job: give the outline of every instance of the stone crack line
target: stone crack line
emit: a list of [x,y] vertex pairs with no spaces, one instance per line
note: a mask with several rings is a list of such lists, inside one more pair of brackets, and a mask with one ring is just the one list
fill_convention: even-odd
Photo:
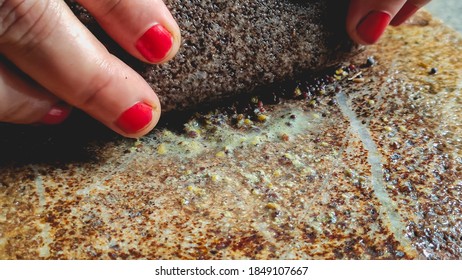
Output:
[[348,98],[344,92],[339,92],[336,97],[339,107],[343,115],[349,120],[351,132],[357,135],[361,141],[364,147],[368,152],[368,161],[371,167],[371,181],[375,195],[381,204],[379,209],[382,216],[386,217],[388,220],[392,231],[396,239],[407,249],[416,252],[409,239],[405,238],[405,226],[395,204],[391,199],[387,193],[384,181],[384,174],[382,168],[382,158],[376,144],[373,140],[367,127],[363,125],[354,112],[348,105]]
[[[49,224],[45,222],[44,224],[40,223],[39,225],[41,229],[40,236],[42,239],[42,246],[38,249],[39,257],[46,258],[50,256],[50,250],[49,246],[53,241],[50,234],[50,230],[51,228]],[[34,168],[36,175],[35,183],[38,200],[38,206],[37,208],[38,212],[38,216],[42,216],[44,214],[46,205],[46,200],[42,177],[36,168]]]
[[[126,170],[130,163],[136,158],[136,152],[132,152],[128,154],[122,162],[117,167],[113,168],[111,172],[105,176],[101,178],[100,178],[95,182],[78,191],[77,190],[77,194],[82,195],[90,195],[91,190],[99,190],[99,191],[108,189],[108,186],[105,186],[104,183],[109,180],[115,175]],[[97,173],[96,171],[95,174]]]
[[333,175],[336,169],[342,165],[340,160],[342,155],[344,151],[348,149],[348,145],[350,138],[352,137],[348,136],[343,139],[343,141],[341,146],[337,151],[338,155],[336,159],[328,173],[327,172],[325,178],[322,182],[321,186],[316,194],[307,204],[307,209],[310,209],[315,206],[313,204],[319,200],[318,198],[321,194],[325,192]]

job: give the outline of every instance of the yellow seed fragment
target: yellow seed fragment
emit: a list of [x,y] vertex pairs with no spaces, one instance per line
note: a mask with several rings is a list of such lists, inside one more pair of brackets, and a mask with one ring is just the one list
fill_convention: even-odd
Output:
[[224,158],[226,156],[225,152],[221,151],[217,152],[215,155],[215,157],[220,158]]
[[261,141],[260,137],[256,136],[255,137],[251,139],[250,144],[255,146],[261,143]]
[[190,185],[190,186],[187,187],[188,190],[197,195],[203,195],[205,194],[205,190],[201,189],[201,188]]
[[163,137],[167,137],[169,138],[173,136],[173,133],[169,130],[163,130],[162,135],[163,133]]
[[167,153],[167,149],[166,145],[162,143],[162,144],[159,145],[157,149],[157,153],[160,155],[165,155]]
[[301,89],[298,87],[297,87],[294,92],[295,96],[300,96],[302,93]]
[[244,122],[245,125],[251,125],[254,123],[249,119],[245,119]]
[[273,176],[278,177],[280,177],[282,174],[281,170],[279,169],[275,171],[274,170]]
[[220,178],[218,175],[214,174],[212,176],[211,174],[211,178],[210,176],[212,182],[217,182],[221,179]]
[[289,153],[285,153],[283,156],[286,158],[291,160],[295,158],[294,157],[293,155]]
[[399,126],[400,131],[403,132],[407,132],[408,131],[406,127],[404,126]]
[[259,114],[261,115],[258,115],[257,119],[261,122],[265,122],[268,118],[268,116],[263,114]]
[[273,202],[268,203],[266,206],[268,209],[276,210],[279,210],[280,209],[280,205],[277,204]]

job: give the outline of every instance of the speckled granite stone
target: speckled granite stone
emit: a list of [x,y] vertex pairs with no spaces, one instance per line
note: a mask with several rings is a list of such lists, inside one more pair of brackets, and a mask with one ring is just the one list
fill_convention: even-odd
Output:
[[[169,6],[181,29],[183,41],[178,55],[170,62],[161,66],[154,66],[142,64],[115,50],[118,55],[122,57],[142,75],[159,95],[163,111],[188,108],[200,104],[218,101],[232,95],[249,93],[256,88],[294,77],[304,71],[316,71],[338,62],[352,54],[354,46],[346,34],[344,26],[347,1],[319,0],[300,1],[288,0],[193,0],[186,1],[168,0],[164,2]],[[93,32],[104,38],[101,31],[95,28],[95,23],[75,5],[71,5]],[[110,41],[105,40],[106,44],[113,50]]]
[[[220,124],[220,112],[211,111],[209,120],[216,121],[216,129],[208,130],[199,122],[192,120],[185,127],[197,131],[194,136],[164,128],[136,141],[128,139],[99,140],[80,148],[80,157],[71,159],[65,157],[75,152],[76,144],[69,145],[69,140],[82,133],[78,131],[67,138],[60,127],[54,137],[48,136],[47,148],[41,163],[27,158],[0,165],[0,258],[5,259],[373,259],[462,259],[462,253],[462,61],[462,37],[423,12],[411,21],[397,29],[389,29],[382,41],[351,61],[360,66],[368,56],[374,56],[375,65],[357,68],[354,76],[342,79],[342,70],[338,86],[310,99],[287,100],[277,105],[265,105],[265,118],[243,120],[243,127]],[[7,150],[14,154],[38,141],[30,132],[24,139],[9,143]],[[44,150],[43,146],[37,146],[30,154]],[[3,140],[11,134],[0,131]],[[63,141],[65,148],[55,149]]]

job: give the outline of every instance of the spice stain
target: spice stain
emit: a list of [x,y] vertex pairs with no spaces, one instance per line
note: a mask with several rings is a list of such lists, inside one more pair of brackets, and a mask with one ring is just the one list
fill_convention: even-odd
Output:
[[[419,259],[460,259],[462,250],[462,171],[461,80],[462,62],[459,58],[462,47],[462,37],[421,11],[409,24],[387,31],[383,40],[352,60],[318,76],[292,81],[269,92],[231,102],[225,106],[191,114],[180,128],[165,126],[138,140],[115,139],[87,144],[92,160],[0,165],[0,258],[5,259]],[[437,74],[428,74],[432,67],[438,68]]]

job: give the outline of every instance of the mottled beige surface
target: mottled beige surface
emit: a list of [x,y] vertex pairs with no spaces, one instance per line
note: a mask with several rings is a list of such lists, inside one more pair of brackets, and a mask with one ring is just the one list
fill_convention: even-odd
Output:
[[[60,162],[56,164],[14,164],[0,167],[0,257],[10,259],[36,258],[55,259],[178,259],[417,259],[460,259],[462,255],[462,166],[461,137],[462,37],[424,14],[405,26],[389,30],[382,41],[352,62],[359,65],[371,54],[377,62],[374,66],[361,69],[364,79],[345,78],[339,83],[343,89],[316,97],[316,106],[312,100],[294,100],[266,107],[265,119],[248,121],[239,128],[225,124],[217,126],[213,133],[192,120],[187,126],[195,138],[163,129],[137,141],[126,140],[100,141],[88,147],[95,155],[92,161]],[[438,67],[437,75],[428,74],[432,67]]]

